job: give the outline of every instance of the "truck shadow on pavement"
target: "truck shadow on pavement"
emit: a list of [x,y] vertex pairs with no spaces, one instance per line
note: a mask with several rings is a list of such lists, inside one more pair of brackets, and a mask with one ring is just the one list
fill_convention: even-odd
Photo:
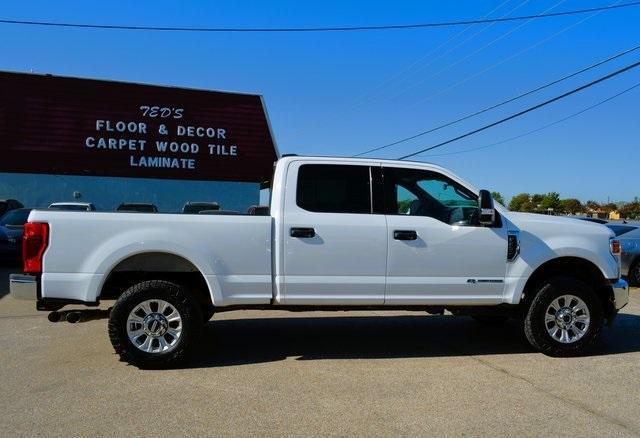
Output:
[[[183,368],[217,367],[280,361],[290,358],[298,360],[343,359],[426,358],[431,357],[530,353],[534,351],[527,342],[517,321],[510,321],[502,327],[485,327],[466,317],[414,315],[328,316],[311,316],[292,314],[286,317],[245,318],[213,320],[206,324],[199,346],[191,359]],[[640,315],[620,313],[612,326],[604,328],[599,345],[591,352],[593,356],[640,352]],[[9,273],[22,271],[20,265],[0,265],[0,299],[8,293],[8,281]]]
[[[343,359],[424,358],[431,357],[533,353],[517,322],[513,320],[501,327],[485,327],[468,317],[438,316],[365,316],[265,318],[211,321],[206,326],[199,348],[185,368],[214,367],[280,361],[289,358],[298,360]],[[640,351],[640,315],[620,314],[612,327],[605,327],[599,343],[590,356],[617,354]]]

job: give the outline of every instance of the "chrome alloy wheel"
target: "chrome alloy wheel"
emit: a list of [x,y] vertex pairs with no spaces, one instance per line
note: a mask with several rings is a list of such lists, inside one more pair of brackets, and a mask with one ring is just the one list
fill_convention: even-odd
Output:
[[148,353],[163,353],[171,350],[177,345],[182,333],[182,319],[177,309],[170,303],[160,299],[151,299],[138,304],[130,313],[127,320],[127,333],[130,340],[138,349]]
[[564,344],[568,344],[573,343],[579,340],[587,333],[590,323],[590,315],[589,310],[585,302],[579,297],[572,295],[562,295],[554,300],[548,307],[545,314],[545,326],[549,335],[555,340]]

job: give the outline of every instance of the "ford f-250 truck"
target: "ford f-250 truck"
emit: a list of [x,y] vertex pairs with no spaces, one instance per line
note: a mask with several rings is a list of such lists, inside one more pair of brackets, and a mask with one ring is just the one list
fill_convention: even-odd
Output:
[[174,215],[48,211],[33,211],[25,228],[23,247],[24,274],[10,276],[10,286],[13,296],[37,300],[37,309],[51,311],[50,320],[78,318],[78,313],[56,312],[67,305],[97,306],[101,300],[116,299],[109,315],[108,332],[114,348],[124,361],[144,366],[166,366],[181,360],[195,345],[202,326],[215,312],[237,309],[337,310],[360,309],[404,309],[472,316],[482,322],[499,323],[509,318],[518,318],[532,347],[552,356],[578,355],[594,344],[606,320],[610,321],[628,301],[628,287],[620,277],[620,244],[605,226],[567,218],[511,212],[492,201],[489,191],[478,189],[442,167],[424,163],[384,160],[288,156],[279,160],[274,169],[269,216],[235,215]]

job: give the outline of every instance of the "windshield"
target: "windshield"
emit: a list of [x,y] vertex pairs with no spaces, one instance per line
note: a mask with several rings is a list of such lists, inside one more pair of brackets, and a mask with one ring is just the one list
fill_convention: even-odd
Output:
[[27,221],[29,214],[31,210],[27,209],[16,209],[8,212],[0,218],[0,226],[17,226],[24,225]]
[[622,225],[607,225],[615,234],[616,237],[620,236],[633,230],[637,229],[638,228],[634,226]]

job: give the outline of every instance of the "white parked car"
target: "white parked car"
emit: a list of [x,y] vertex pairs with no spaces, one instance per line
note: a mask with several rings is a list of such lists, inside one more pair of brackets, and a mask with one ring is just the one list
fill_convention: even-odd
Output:
[[[11,293],[16,297],[35,299],[39,310],[58,311],[68,304],[94,306],[104,299],[117,299],[109,318],[109,334],[115,350],[124,360],[140,365],[169,365],[183,358],[196,343],[203,323],[215,312],[238,309],[402,309],[475,316],[480,321],[499,322],[511,317],[521,320],[531,346],[551,356],[579,355],[594,344],[606,320],[611,320],[628,301],[628,287],[620,277],[620,246],[606,226],[559,217],[511,212],[493,202],[488,191],[480,190],[442,167],[417,162],[290,156],[276,162],[269,216],[102,213],[77,215],[61,211],[32,211],[25,232],[24,275],[11,276]],[[52,313],[50,319],[78,318],[83,313]]]
[[95,207],[92,203],[72,202],[57,202],[49,205],[48,209],[52,210],[75,211],[96,211]]

